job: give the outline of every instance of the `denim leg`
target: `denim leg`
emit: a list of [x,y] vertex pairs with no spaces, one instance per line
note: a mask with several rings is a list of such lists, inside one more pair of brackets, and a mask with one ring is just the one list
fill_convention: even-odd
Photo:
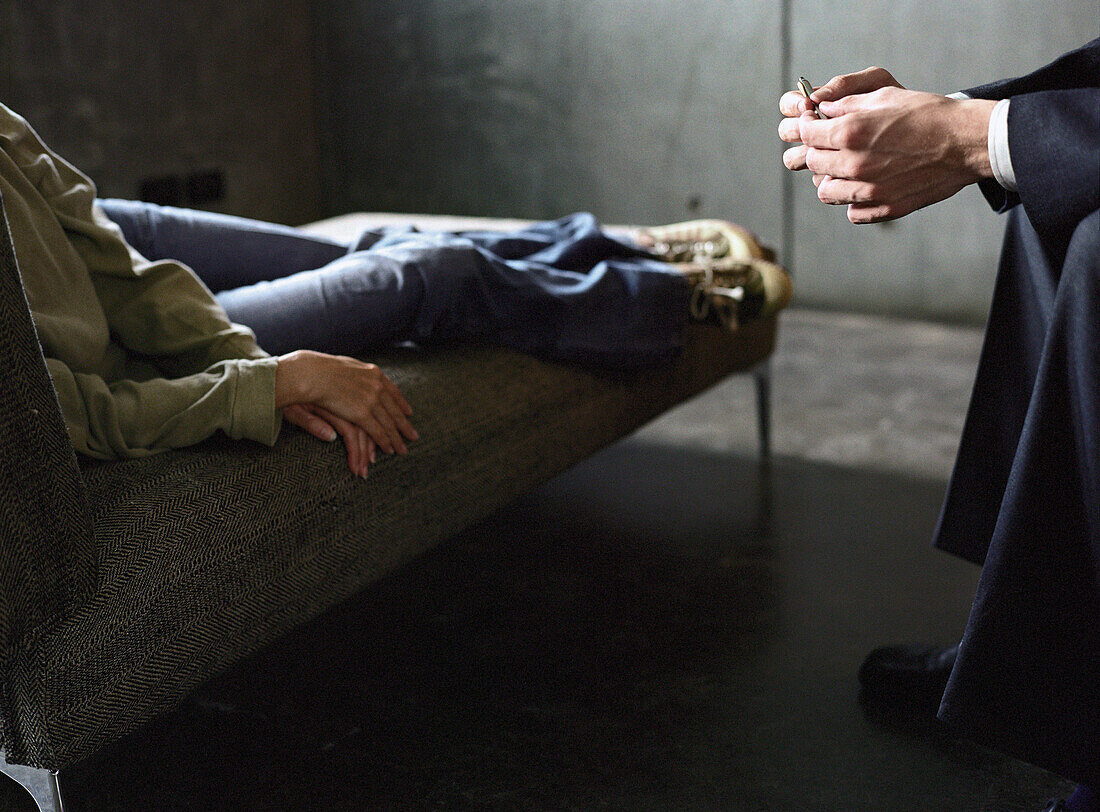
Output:
[[[267,351],[284,352],[299,348],[354,354],[397,341],[483,340],[554,360],[597,364],[624,369],[653,365],[673,358],[681,345],[690,292],[689,283],[671,269],[599,233],[570,234],[561,229],[550,235],[524,232],[486,236],[479,246],[468,236],[445,233],[391,232],[368,250],[348,254],[322,268],[218,293],[218,299],[233,319],[251,327]],[[505,260],[488,248],[489,244],[519,258]],[[553,267],[547,260],[571,267]]]
[[379,241],[371,252],[386,251],[420,274],[425,294],[409,338],[417,340],[480,338],[547,358],[627,368],[646,366],[672,359],[680,347],[690,293],[689,283],[666,265],[648,258],[642,250],[604,235],[592,215],[580,214],[509,233],[419,233],[391,234]]
[[122,230],[128,242],[149,259],[175,259],[191,267],[210,289],[233,321],[249,326],[256,334],[259,345],[275,355],[298,349],[312,349],[334,353],[354,353],[396,340],[407,333],[423,291],[418,277],[405,278],[403,269],[384,256],[372,257],[355,249],[375,243],[381,234],[368,231],[351,245],[312,235],[290,227],[225,215],[122,200],[99,200],[100,207]]
[[108,217],[120,226],[128,243],[149,260],[174,259],[190,267],[212,291],[216,292],[279,278],[298,272],[319,268],[349,253],[349,245],[305,233],[291,227],[209,212],[162,206],[136,201],[106,199],[97,201]]
[[343,256],[320,268],[300,272],[278,279],[262,281],[218,293],[215,297],[233,321],[246,325],[254,331],[261,347],[274,355],[300,349],[309,349],[335,354],[358,355],[370,349],[408,339],[425,290],[419,275],[405,263],[382,252],[360,252]]
[[[514,232],[463,231],[458,234],[503,260],[526,259],[564,270],[587,271],[599,260],[610,257],[625,259],[634,257],[645,258],[651,256],[632,242],[620,240],[605,233],[594,216],[583,211],[552,221],[536,222]],[[390,239],[400,239],[402,235],[393,235]]]
[[510,232],[421,233],[411,229],[366,233],[351,246],[305,235],[292,228],[214,214],[118,201],[101,201],[104,211],[121,226],[129,242],[148,258],[173,258],[190,265],[212,289],[232,320],[252,327],[261,346],[275,354],[303,348],[350,355],[393,342],[475,339],[501,344],[544,357],[630,368],[654,364],[672,358],[680,346],[690,290],[684,279],[634,246],[605,235],[593,216],[584,213]]

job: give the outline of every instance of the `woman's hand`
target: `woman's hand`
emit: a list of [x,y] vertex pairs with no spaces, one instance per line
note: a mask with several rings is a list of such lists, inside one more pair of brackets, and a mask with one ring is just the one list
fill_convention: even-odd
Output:
[[297,351],[278,358],[276,377],[276,408],[283,409],[288,419],[321,439],[332,440],[337,435],[342,437],[348,450],[349,466],[357,475],[365,475],[367,462],[373,461],[375,446],[388,453],[408,453],[405,441],[419,438],[409,419],[413,411],[394,383],[375,365],[361,362],[352,358],[309,351]]
[[283,417],[289,422],[298,426],[319,439],[328,442],[334,441],[338,436],[343,438],[348,457],[348,465],[352,472],[361,477],[367,477],[368,466],[376,461],[376,446],[363,429],[339,418],[321,407],[305,404],[292,404],[283,409]]

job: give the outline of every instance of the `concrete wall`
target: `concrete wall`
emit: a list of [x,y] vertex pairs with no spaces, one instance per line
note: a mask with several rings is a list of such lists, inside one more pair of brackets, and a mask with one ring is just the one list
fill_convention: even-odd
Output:
[[213,170],[224,172],[224,198],[206,208],[291,223],[315,219],[320,213],[318,150],[313,70],[315,55],[309,0],[123,0],[107,3],[67,0],[43,2],[0,1],[0,101],[25,116],[49,145],[93,177],[104,196],[137,197],[143,179],[167,176],[180,178]]
[[720,213],[759,227],[774,242],[780,221],[781,177],[774,127],[780,67],[780,5],[752,0],[725,2],[653,2],[649,0],[594,0],[586,2],[431,0],[385,3],[332,0],[325,39],[332,47],[326,128],[332,138],[326,186],[329,207],[553,217],[578,209],[591,209],[608,221],[664,221]]
[[333,211],[364,209],[552,217],[583,207],[612,222],[658,222],[717,215],[744,223],[778,248],[797,273],[798,298],[803,304],[969,321],[985,317],[998,251],[1000,225],[975,189],[893,225],[851,227],[840,209],[819,205],[807,177],[786,180],[779,159],[777,96],[801,72],[819,83],[837,73],[882,63],[908,86],[943,92],[1028,70],[1098,34],[1095,0],[993,1],[977,4],[938,0],[761,2],[757,0],[410,0],[385,4],[374,0],[327,0],[318,16],[326,79],[322,96],[326,209]]

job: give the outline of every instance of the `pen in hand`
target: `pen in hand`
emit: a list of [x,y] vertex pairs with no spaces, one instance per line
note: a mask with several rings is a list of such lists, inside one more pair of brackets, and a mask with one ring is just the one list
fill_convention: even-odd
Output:
[[815,102],[809,98],[814,89],[810,82],[804,77],[800,77],[797,84],[798,90],[809,102],[813,111],[819,119],[825,119],[828,117],[822,113]]

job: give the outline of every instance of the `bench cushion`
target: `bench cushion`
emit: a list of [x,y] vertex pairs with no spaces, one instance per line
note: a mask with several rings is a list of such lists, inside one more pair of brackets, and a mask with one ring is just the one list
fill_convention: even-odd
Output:
[[413,403],[420,438],[408,456],[381,458],[364,481],[349,474],[341,443],[324,444],[288,425],[274,448],[215,438],[195,447],[139,460],[82,463],[93,519],[98,568],[94,593],[68,616],[13,652],[12,672],[18,683],[14,712],[22,724],[8,743],[13,761],[58,769],[84,757],[174,705],[207,678],[558,473],[733,372],[765,360],[775,344],[775,321],[755,323],[732,335],[713,328],[690,328],[685,351],[677,365],[624,376],[548,363],[508,350],[472,345],[420,350],[400,347],[374,357]]

